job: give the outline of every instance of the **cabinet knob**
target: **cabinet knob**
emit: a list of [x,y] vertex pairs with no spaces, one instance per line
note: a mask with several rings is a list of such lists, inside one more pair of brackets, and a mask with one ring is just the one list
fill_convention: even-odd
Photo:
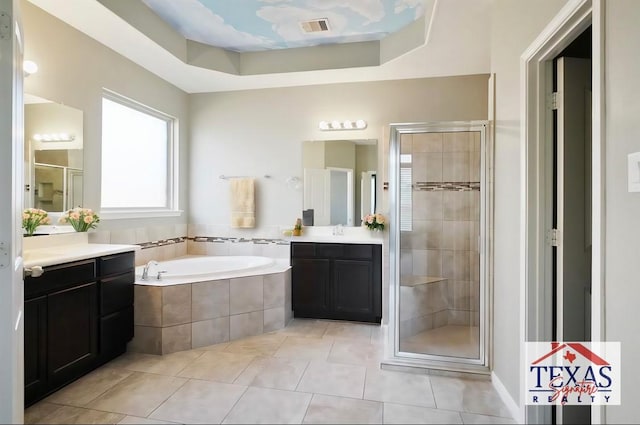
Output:
[[32,266],[34,267],[24,269],[24,277],[31,277],[36,278],[41,276],[44,272],[43,267],[39,266]]

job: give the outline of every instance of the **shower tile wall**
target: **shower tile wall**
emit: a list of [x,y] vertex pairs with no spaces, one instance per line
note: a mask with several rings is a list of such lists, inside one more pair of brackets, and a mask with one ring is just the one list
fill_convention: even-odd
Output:
[[[412,230],[401,234],[401,276],[422,276],[446,278],[440,282],[401,288],[401,335],[407,336],[430,329],[447,325],[466,325],[477,326],[479,318],[479,254],[478,250],[480,206],[480,193],[477,184],[480,180],[480,133],[463,132],[459,133],[441,133],[403,134],[401,141],[401,155],[411,155],[411,171],[414,187],[411,193]],[[400,167],[409,167],[408,161]]]

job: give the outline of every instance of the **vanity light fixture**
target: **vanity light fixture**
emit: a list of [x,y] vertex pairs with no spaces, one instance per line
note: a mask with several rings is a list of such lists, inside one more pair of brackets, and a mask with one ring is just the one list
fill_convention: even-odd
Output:
[[38,65],[34,62],[29,60],[25,60],[24,62],[23,60],[23,68],[24,76],[27,77],[31,75],[36,73],[38,70]]
[[53,133],[49,134],[34,134],[33,140],[41,142],[70,142],[75,140],[75,135],[67,133]]
[[330,121],[320,121],[318,126],[321,131],[351,130],[361,130],[367,128],[367,122],[361,119],[354,121],[349,120],[341,121],[336,120]]

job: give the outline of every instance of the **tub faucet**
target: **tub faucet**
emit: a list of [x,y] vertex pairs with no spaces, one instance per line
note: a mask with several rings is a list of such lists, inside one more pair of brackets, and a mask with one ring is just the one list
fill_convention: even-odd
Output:
[[148,278],[148,272],[151,265],[153,265],[157,266],[158,264],[158,262],[154,260],[152,260],[148,262],[144,267],[141,279],[143,280],[147,280]]

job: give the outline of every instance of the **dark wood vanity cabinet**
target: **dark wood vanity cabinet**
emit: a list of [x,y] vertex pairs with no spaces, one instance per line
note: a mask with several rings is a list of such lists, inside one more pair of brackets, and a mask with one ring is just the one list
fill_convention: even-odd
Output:
[[382,314],[381,255],[381,246],[372,244],[344,244],[301,242],[291,242],[292,284],[292,306],[295,317],[336,319],[380,323]]
[[43,276],[36,278],[25,278],[24,329],[25,404],[29,405],[126,351],[126,343],[133,337],[133,306],[134,252],[126,253],[46,267]]

